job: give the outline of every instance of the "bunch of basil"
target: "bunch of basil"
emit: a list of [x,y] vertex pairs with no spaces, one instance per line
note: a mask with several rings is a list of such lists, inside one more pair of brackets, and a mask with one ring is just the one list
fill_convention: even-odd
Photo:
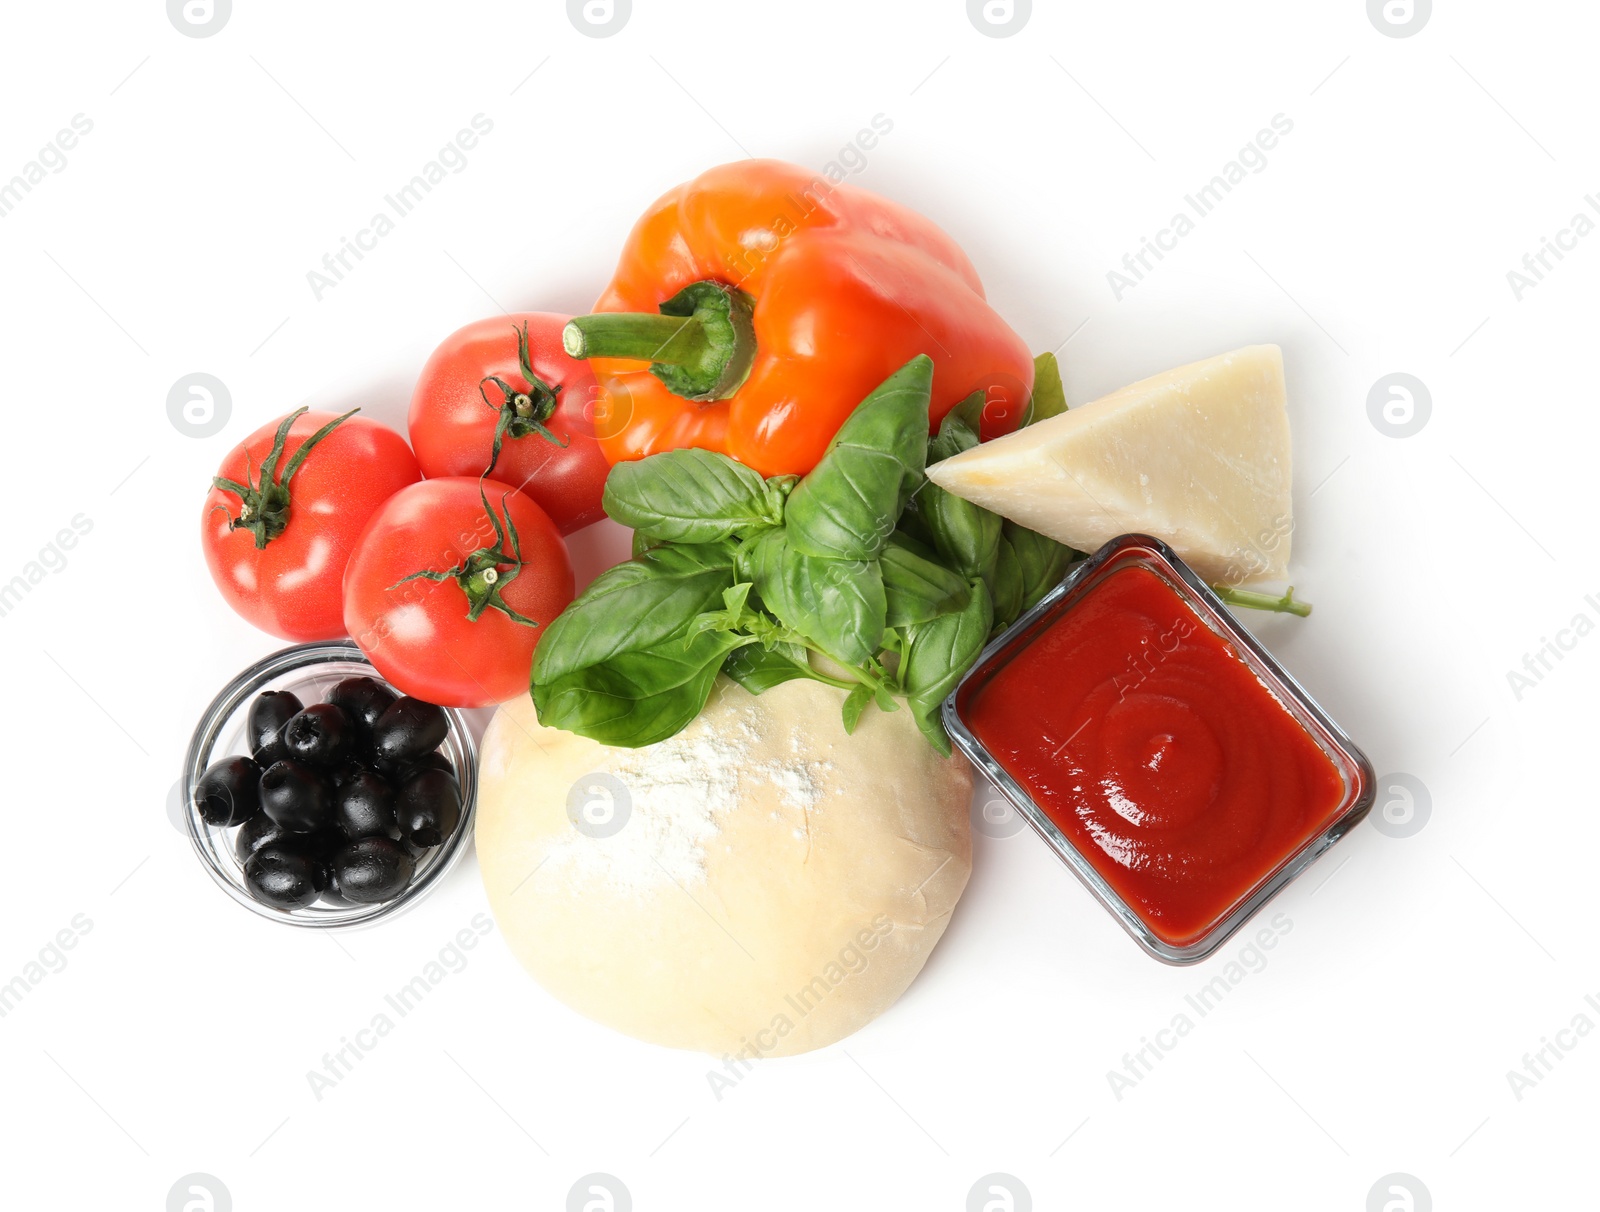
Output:
[[[903,697],[922,732],[941,754],[951,752],[938,707],[990,639],[1059,582],[1076,552],[946,492],[925,479],[925,465],[977,445],[981,392],[951,411],[931,441],[926,435],[934,364],[920,355],[892,375],[855,409],[809,475],[767,478],[724,455],[699,449],[675,450],[613,467],[603,495],[608,516],[636,530],[634,559],[603,574],[551,624],[536,650],[532,693],[540,722],[620,747],[649,745],[675,735],[702,711],[719,670],[754,694],[801,676],[844,688],[843,725],[851,733],[870,702],[890,712]],[[1042,361],[1030,420],[1062,410],[1059,376],[1052,357]],[[828,657],[846,677],[812,668],[812,653]]]

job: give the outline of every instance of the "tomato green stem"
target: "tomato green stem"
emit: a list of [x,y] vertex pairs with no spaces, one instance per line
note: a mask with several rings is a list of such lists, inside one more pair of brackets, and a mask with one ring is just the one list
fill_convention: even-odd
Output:
[[[521,438],[535,433],[554,445],[565,447],[569,442],[556,436],[546,425],[558,406],[561,385],[546,384],[532,369],[529,342],[528,326],[526,322],[513,330],[518,342],[519,371],[528,388],[519,390],[497,375],[486,376],[480,383],[480,394],[488,406],[499,413],[493,439],[491,459],[482,475],[487,476],[495,471],[505,438]],[[489,398],[486,386],[492,382],[501,392],[501,401],[497,404]]]
[[438,583],[454,580],[467,598],[469,621],[476,622],[487,609],[498,610],[520,626],[537,627],[538,622],[520,614],[503,600],[502,591],[523,571],[523,563],[518,532],[508,509],[509,492],[500,500],[505,523],[490,505],[480,479],[480,498],[496,532],[496,545],[478,549],[464,558],[461,563],[447,570],[421,570],[406,577],[388,588],[392,591],[409,582],[420,579]]
[[756,351],[753,317],[754,302],[748,295],[717,282],[705,281],[693,283],[659,305],[659,313],[597,313],[572,319],[563,330],[563,347],[574,358],[609,357],[648,361],[652,373],[676,394],[691,400],[706,401],[726,398],[734,394],[748,378]]
[[264,549],[268,543],[282,534],[289,524],[291,504],[290,484],[293,478],[312,450],[340,425],[360,409],[353,409],[329,422],[300,444],[279,477],[277,470],[294,422],[309,410],[303,406],[284,417],[275,433],[273,445],[253,482],[246,454],[246,483],[241,483],[221,477],[214,477],[213,486],[240,498],[240,513],[229,521],[229,530],[246,529],[253,534],[256,550]]

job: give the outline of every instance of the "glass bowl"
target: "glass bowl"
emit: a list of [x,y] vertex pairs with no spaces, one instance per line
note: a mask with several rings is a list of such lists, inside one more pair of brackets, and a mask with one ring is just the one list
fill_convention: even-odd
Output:
[[250,753],[245,729],[249,706],[258,694],[271,690],[291,690],[307,705],[322,701],[330,687],[347,677],[366,676],[382,680],[352,641],[331,641],[299,645],[282,650],[245,669],[222,689],[203,714],[193,734],[185,760],[183,790],[187,830],[196,853],[214,880],[233,900],[259,915],[288,926],[307,928],[346,928],[369,925],[410,908],[430,892],[470,848],[476,793],[476,744],[463,712],[446,708],[450,730],[440,749],[455,767],[462,797],[462,818],[451,837],[418,857],[415,876],[407,889],[394,899],[380,904],[331,904],[320,901],[291,911],[261,902],[248,892],[234,845],[237,828],[206,825],[195,806],[195,786],[210,764],[230,755]]
[[[1206,583],[1161,540],[1132,533],[1115,538],[1089,558],[1077,564],[1062,582],[988,646],[942,705],[942,718],[956,746],[982,771],[1063,862],[1148,954],[1171,965],[1192,964],[1208,957],[1276,895],[1350,831],[1367,814],[1375,798],[1376,780],[1372,767],[1357,745],[1234,617]],[[997,672],[1019,657],[1061,617],[1077,608],[1107,577],[1132,565],[1150,570],[1169,586],[1200,624],[1219,636],[1266,690],[1327,756],[1342,784],[1342,794],[1326,825],[1308,836],[1276,866],[1263,869],[1257,881],[1197,938],[1185,944],[1170,943],[1154,932],[1137,909],[1116,890],[1023,785],[1011,775],[970,726],[975,697]]]

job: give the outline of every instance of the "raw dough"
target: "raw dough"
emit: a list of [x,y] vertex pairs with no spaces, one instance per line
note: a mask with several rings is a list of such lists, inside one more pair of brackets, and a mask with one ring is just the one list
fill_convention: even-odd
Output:
[[477,854],[493,911],[511,950],[548,991],[581,1013],[633,1036],[668,1046],[755,1059],[806,1052],[850,1035],[890,1007],[909,986],[941,935],[970,875],[970,767],[961,756],[942,760],[919,733],[904,708],[889,715],[869,707],[853,737],[844,733],[839,714],[844,692],[807,679],[787,682],[755,698],[724,677],[703,714],[675,739],[642,749],[618,749],[539,724],[527,697],[502,705],[484,736],[476,830]]

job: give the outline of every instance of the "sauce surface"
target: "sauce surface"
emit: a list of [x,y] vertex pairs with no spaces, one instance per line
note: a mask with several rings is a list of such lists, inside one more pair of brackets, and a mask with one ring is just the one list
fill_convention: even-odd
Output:
[[1331,824],[1343,801],[1344,783],[1331,758],[1216,632],[1211,631],[1160,574],[1130,565],[1111,572],[976,690],[964,712],[972,731],[1157,937],[1172,946],[1185,946],[1203,936],[1300,847]]

